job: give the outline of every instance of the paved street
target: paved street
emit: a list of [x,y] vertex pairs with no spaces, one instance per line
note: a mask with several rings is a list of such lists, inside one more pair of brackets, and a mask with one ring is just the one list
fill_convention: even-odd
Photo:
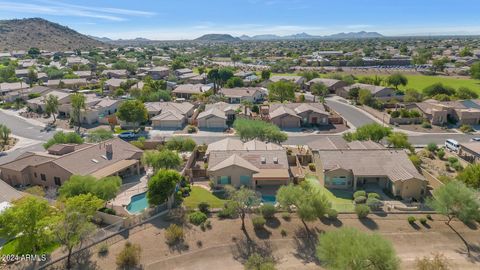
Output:
[[347,120],[350,127],[354,128],[359,127],[366,124],[374,123],[377,121],[374,117],[367,114],[359,110],[355,107],[349,104],[348,104],[346,100],[335,97],[333,98],[331,97],[326,99],[326,105],[334,110]]

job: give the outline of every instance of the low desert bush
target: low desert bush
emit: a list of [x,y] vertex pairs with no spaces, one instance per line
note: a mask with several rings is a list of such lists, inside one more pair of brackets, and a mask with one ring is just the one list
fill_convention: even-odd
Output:
[[366,218],[370,212],[370,208],[366,205],[362,204],[355,206],[355,211],[358,217],[361,218]]

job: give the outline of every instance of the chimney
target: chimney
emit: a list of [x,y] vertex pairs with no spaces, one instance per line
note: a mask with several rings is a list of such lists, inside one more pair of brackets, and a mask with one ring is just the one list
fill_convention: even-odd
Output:
[[106,154],[109,156],[113,155],[113,147],[111,143],[109,143],[105,145],[106,150]]

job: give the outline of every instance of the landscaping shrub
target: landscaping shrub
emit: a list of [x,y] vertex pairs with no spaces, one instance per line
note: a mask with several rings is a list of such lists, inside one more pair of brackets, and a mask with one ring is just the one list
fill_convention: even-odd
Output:
[[195,126],[191,125],[190,124],[187,128],[187,132],[190,133],[195,133],[197,130]]
[[459,171],[463,170],[463,166],[459,163],[461,162],[456,161],[458,162],[456,162],[452,164],[451,163],[451,167],[457,171]]
[[422,125],[422,127],[427,129],[431,129],[432,127],[431,123],[427,122],[423,122]]
[[282,237],[286,237],[287,235],[287,231],[284,229],[281,230],[281,235]]
[[174,224],[172,224],[166,229],[165,234],[165,236],[167,244],[171,245],[175,244],[184,240],[184,233],[183,228],[178,225]]
[[353,197],[354,199],[360,196],[366,197],[367,196],[366,191],[362,190],[360,190],[356,191],[353,195]]
[[285,212],[285,213],[282,214],[282,218],[287,221],[289,221],[291,218],[290,213]]
[[198,207],[199,211],[203,213],[208,214],[209,212],[210,205],[208,203],[204,202],[200,202],[198,205]]
[[465,124],[463,125],[459,128],[461,132],[462,131],[464,133],[469,133],[474,131],[474,128],[473,130],[472,126]]
[[271,204],[265,204],[260,207],[260,211],[264,218],[266,219],[273,218],[276,211],[275,206]]
[[448,157],[448,159],[447,159],[450,164],[452,165],[454,163],[458,162],[458,158],[454,157]]
[[310,170],[313,171],[317,170],[316,169],[316,167],[314,163],[309,163],[308,165]]
[[382,204],[382,203],[379,199],[375,198],[368,198],[366,202],[366,205],[372,209],[373,209],[377,210],[381,208]]
[[265,270],[274,270],[275,268],[274,262],[273,258],[266,256],[261,256],[263,255],[256,253],[252,253],[254,254],[250,255],[245,263],[245,269],[248,270],[260,270],[258,269]]
[[256,216],[252,218],[252,223],[255,229],[262,229],[264,226],[266,222],[265,218],[264,218],[261,216]]
[[208,229],[211,229],[212,228],[211,221],[210,220],[206,220],[204,224],[206,225],[204,226]]
[[427,219],[423,217],[419,219],[420,223],[424,225],[428,224],[427,223]]
[[362,204],[355,206],[355,211],[357,215],[359,218],[363,218],[367,217],[370,212],[370,208],[366,205]]
[[392,118],[398,118],[400,116],[400,112],[398,111],[392,111],[390,115]]
[[191,223],[198,226],[199,225],[203,223],[207,220],[207,217],[205,213],[201,212],[197,211],[199,212],[194,212],[189,215],[189,219],[190,223]]
[[338,213],[335,209],[328,209],[326,213],[327,217],[332,220],[333,220],[337,219]]
[[437,144],[433,143],[429,143],[426,148],[429,151],[433,153],[437,151],[438,147],[437,148]]
[[221,218],[231,218],[235,217],[236,213],[235,207],[230,204],[233,202],[228,202],[225,206],[220,212],[219,210],[218,217]]
[[427,214],[426,217],[428,220],[433,220],[432,216],[429,214]]
[[104,207],[104,208],[99,209],[99,211],[104,213],[112,215],[116,215],[116,211],[113,209]]
[[106,256],[108,254],[109,248],[108,244],[104,242],[104,243],[101,244],[98,249],[98,254],[101,256]]
[[116,263],[119,268],[124,269],[130,269],[136,267],[139,263],[140,261],[140,257],[141,249],[139,245],[130,243],[131,242],[126,242],[124,247],[122,251],[117,255],[116,259]]
[[364,196],[359,196],[354,199],[355,204],[362,204],[366,202],[367,198]]
[[445,150],[443,149],[439,149],[437,152],[437,154],[438,158],[442,160],[444,158],[445,154]]
[[414,216],[409,216],[407,219],[410,224],[411,224],[415,223],[416,219]]
[[372,198],[380,199],[382,197],[377,193],[371,192],[373,193],[368,193],[368,197],[369,199]]

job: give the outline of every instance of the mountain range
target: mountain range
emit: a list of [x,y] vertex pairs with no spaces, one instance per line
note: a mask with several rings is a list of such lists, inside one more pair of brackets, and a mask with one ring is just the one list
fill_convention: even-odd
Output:
[[0,51],[7,50],[27,50],[32,47],[36,47],[40,49],[54,51],[69,50],[84,49],[102,46],[109,46],[105,43],[100,41],[79,33],[65,26],[39,18],[30,18],[26,19],[0,20]]
[[381,38],[385,36],[377,32],[368,32],[362,31],[360,32],[338,33],[336,34],[320,36],[318,35],[312,35],[305,33],[301,33],[290,35],[282,36],[270,34],[262,35],[248,36],[246,35],[240,36],[240,39],[245,40],[290,40],[323,39],[351,39],[374,38]]

